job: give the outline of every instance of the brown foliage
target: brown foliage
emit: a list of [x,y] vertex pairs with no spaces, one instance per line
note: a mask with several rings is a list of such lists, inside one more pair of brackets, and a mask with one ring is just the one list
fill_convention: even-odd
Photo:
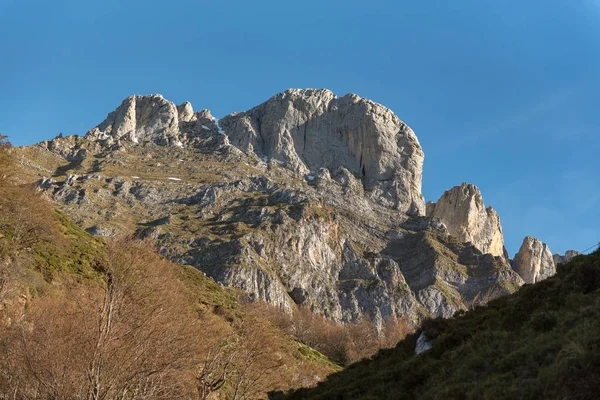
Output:
[[32,185],[17,186],[12,179],[14,163],[11,147],[5,136],[0,135],[0,312],[0,324],[15,317],[7,315],[5,303],[13,303],[18,301],[25,281],[30,285],[36,286],[26,270],[35,263],[33,247],[45,241],[52,241],[59,245],[61,241],[61,235],[56,221],[53,216],[53,209]]
[[271,320],[278,327],[301,342],[319,351],[333,361],[341,365],[347,365],[372,356],[380,349],[393,347],[412,331],[409,323],[401,319],[396,320],[388,319],[379,330],[372,321],[363,319],[353,323],[341,324],[336,323],[324,317],[317,315],[305,307],[297,309],[291,314],[285,313],[279,309],[265,305],[256,304],[252,307],[254,313]]
[[277,371],[292,360],[286,360],[287,349],[281,337],[272,328],[266,320],[249,316],[235,326],[235,333],[226,338],[221,345],[221,358],[226,364],[222,378],[228,382],[230,387],[230,399],[237,400],[256,398],[270,390],[281,387],[282,379],[290,379],[285,376],[285,371]]
[[4,257],[16,257],[32,249],[34,245],[43,241],[56,240],[60,237],[56,222],[53,217],[53,210],[44,198],[31,186],[17,186],[9,184],[1,188],[2,192],[0,199],[0,254]]
[[290,382],[307,383],[298,379],[298,372],[303,376],[314,375],[314,364],[307,363],[303,371],[293,355],[294,346],[269,320],[249,313],[231,323],[196,303],[196,294],[190,291],[178,272],[180,267],[166,261],[152,251],[148,244],[126,238],[108,242],[108,257],[101,267],[102,281],[63,282],[65,289],[58,291],[50,291],[30,302],[26,310],[10,324],[0,325],[0,398],[29,399],[139,399],[212,398],[217,391],[220,398],[245,399],[264,397],[268,391],[287,389]]
[[87,398],[95,399],[112,398],[116,393],[129,392],[152,393],[154,397],[177,397],[182,389],[177,381],[170,382],[174,374],[192,366],[194,353],[198,351],[198,340],[193,340],[200,332],[199,323],[183,294],[183,286],[174,278],[172,265],[145,248],[144,244],[128,239],[109,244],[109,259],[104,272],[106,284],[100,309],[89,320],[90,339],[88,375],[90,393]]
[[12,165],[12,159],[10,150],[11,146],[9,141],[7,137],[1,134],[0,135],[0,187],[6,179],[10,169]]
[[4,259],[15,256],[18,252],[29,249],[35,244],[43,240],[48,240],[57,234],[51,206],[40,195],[33,185],[16,185],[11,178],[14,172],[15,164],[11,150],[11,146],[6,137],[0,134],[0,258]]
[[180,283],[171,278],[172,272],[169,264],[131,240],[109,243],[110,257],[104,268],[105,285],[83,287],[76,285],[68,288],[62,296],[50,295],[35,299],[22,319],[6,330],[4,350],[5,362],[1,368],[16,398],[77,398],[100,399],[129,398],[177,398],[183,396],[191,376],[186,377],[184,372],[193,370],[193,355],[198,349],[199,322],[183,295]]

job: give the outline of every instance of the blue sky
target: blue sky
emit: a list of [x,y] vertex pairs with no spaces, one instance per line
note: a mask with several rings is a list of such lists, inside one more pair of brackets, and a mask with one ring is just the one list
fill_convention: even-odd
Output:
[[478,185],[487,204],[496,208],[501,217],[508,251],[514,255],[525,235],[540,237],[555,252],[586,248],[600,240],[600,135],[600,0],[404,1],[305,0],[300,2],[276,1],[183,0],[172,2],[148,0],[60,1],[0,0],[0,130],[18,145],[35,143],[59,134],[82,134],[97,124],[128,95],[158,93],[177,103],[189,100],[196,109],[208,108],[217,116],[245,110],[290,87],[328,88],[340,95],[353,92],[388,106],[416,131],[425,152],[423,191],[427,200],[437,200],[443,191],[464,181]]

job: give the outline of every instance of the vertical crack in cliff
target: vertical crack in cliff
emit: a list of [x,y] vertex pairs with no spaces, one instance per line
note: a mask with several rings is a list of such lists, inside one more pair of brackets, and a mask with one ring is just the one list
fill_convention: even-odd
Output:
[[307,130],[308,120],[307,120],[304,125],[304,135],[303,150],[303,154],[306,148],[307,132]]
[[262,133],[261,121],[260,117],[257,117],[256,119],[258,134],[259,138],[260,136],[261,144],[261,149],[264,154],[267,155],[265,152],[266,151],[265,144],[265,139]]
[[365,166],[363,164],[363,154],[361,150],[361,152],[359,164],[359,169],[361,170],[363,178],[366,174]]

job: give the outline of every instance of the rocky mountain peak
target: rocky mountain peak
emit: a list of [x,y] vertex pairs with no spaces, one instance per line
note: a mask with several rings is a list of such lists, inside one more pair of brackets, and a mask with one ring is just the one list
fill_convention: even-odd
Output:
[[582,254],[575,250],[567,250],[564,255],[560,255],[558,252],[553,255],[553,259],[556,265],[568,262],[569,261],[578,255]]
[[423,152],[413,131],[388,108],[351,93],[340,98],[327,89],[290,89],[247,111],[231,114],[217,121],[208,110],[195,111],[189,101],[177,106],[158,95],[129,97],[97,127],[89,131],[85,138],[73,136],[51,140],[24,151],[41,188],[85,229],[97,235],[129,234],[154,238],[169,259],[198,268],[218,282],[245,290],[251,299],[261,299],[288,310],[299,304],[336,321],[354,321],[366,316],[375,321],[402,316],[417,324],[423,315],[448,317],[475,304],[483,293],[508,294],[523,284],[523,279],[512,269],[504,252],[502,230],[496,211],[485,207],[479,188],[465,183],[446,192],[437,203],[428,204],[426,217],[421,188]]
[[352,94],[339,98],[331,91],[324,89],[290,89],[275,96],[249,111],[229,115],[221,120],[221,125],[233,145],[245,152],[275,161],[287,168],[302,174],[311,174],[322,168],[328,169],[332,174],[341,168],[345,168],[362,181],[365,191],[377,202],[410,214],[424,215],[425,209],[421,191],[423,152],[414,132],[390,110],[379,104]]
[[199,112],[195,112],[190,102],[185,102],[178,106],[167,100],[160,94],[142,96],[138,95],[127,97],[116,110],[108,114],[107,118],[99,125],[87,132],[85,138],[90,141],[99,143],[108,148],[114,148],[115,143],[127,143],[131,145],[153,143],[162,146],[184,147],[185,146],[199,148],[206,151],[215,151],[228,143],[218,124],[218,120],[211,115],[210,111],[205,109]]
[[523,243],[513,261],[513,269],[521,276],[525,283],[535,283],[545,279],[555,274],[556,270],[555,263],[551,252],[547,245],[538,239],[530,236],[524,238]]
[[154,95],[142,96],[136,95],[126,98],[116,110],[110,113],[102,123],[88,132],[85,137],[90,140],[121,139],[136,143],[143,141],[152,141],[158,144],[170,144],[178,142],[179,120],[178,108],[172,103],[166,100],[160,95]]
[[290,89],[275,96],[249,111],[231,114],[218,121],[206,109],[195,113],[189,101],[177,106],[160,95],[130,96],[99,125],[86,133],[86,139],[112,146],[117,142],[132,145],[151,142],[163,146],[194,147],[206,151],[212,151],[229,144],[246,153],[266,161],[271,161],[302,176],[314,176],[321,169],[327,169],[331,176],[338,175],[343,168],[356,177],[362,185],[366,196],[377,203],[411,215],[425,215],[425,207],[421,192],[423,153],[415,133],[388,108],[354,94],[348,94],[339,98],[328,89]]
[[427,207],[427,216],[438,219],[446,226],[450,234],[465,242],[471,242],[476,248],[485,253],[489,253],[493,255],[506,258],[503,235],[499,217],[495,210],[491,207],[486,208],[480,190],[473,184],[462,183],[461,185],[446,191],[436,203],[428,202]]
[[178,114],[178,118],[180,122],[189,122],[193,121],[197,119],[195,114],[194,113],[191,103],[186,101],[184,103],[177,107]]

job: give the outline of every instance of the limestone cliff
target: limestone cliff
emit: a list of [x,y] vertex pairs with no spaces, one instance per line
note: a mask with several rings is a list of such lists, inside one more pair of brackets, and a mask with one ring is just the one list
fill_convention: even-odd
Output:
[[555,263],[551,252],[546,244],[535,238],[529,236],[524,239],[522,246],[516,255],[513,261],[513,266],[516,272],[521,276],[525,283],[535,283],[554,275],[556,271]]
[[489,253],[495,256],[507,258],[505,250],[502,229],[499,216],[492,207],[485,208],[483,198],[480,191],[475,185],[464,183],[445,192],[436,203],[427,203],[427,216],[438,219],[446,226],[450,234],[465,242],[470,242],[484,253]]
[[[179,263],[192,265],[222,284],[244,289],[251,299],[261,299],[286,309],[303,306],[337,321],[353,321],[366,317],[380,322],[384,319],[402,317],[416,323],[426,316],[448,317],[481,301],[515,291],[524,281],[513,271],[503,255],[500,223],[494,212],[483,208],[481,197],[476,188],[464,187],[465,194],[450,198],[455,208],[443,197],[431,211],[437,218],[426,217],[420,189],[423,154],[414,133],[387,108],[352,94],[339,98],[326,90],[289,90],[250,110],[215,120],[207,109],[196,113],[188,102],[177,107],[160,96],[132,96],[85,136],[59,138],[19,150],[23,161],[42,190],[80,225],[97,236],[127,233],[155,239],[163,255]],[[464,223],[468,234],[449,230]]]
[[[277,95],[266,102],[244,113],[234,113],[218,121],[206,110],[195,113],[189,101],[178,106],[158,95],[129,97],[99,125],[85,134],[88,140],[119,146],[124,142],[135,143],[152,142],[159,145],[206,147],[206,135],[223,144],[232,144],[248,154],[255,154],[265,160],[271,160],[302,175],[310,176],[322,168],[336,174],[342,167],[360,179],[368,195],[378,203],[414,215],[424,215],[425,209],[421,189],[423,153],[414,132],[391,111],[381,105],[353,94],[338,98],[329,90],[301,90],[293,89]],[[227,134],[219,137],[215,133]]]
[[171,143],[179,141],[178,134],[178,111],[174,104],[166,100],[161,95],[153,95],[149,96],[130,96],[113,112],[109,114],[105,121],[87,133],[86,138],[91,139],[105,139],[109,137],[116,139],[125,139],[135,142],[151,140],[159,144]]
[[246,152],[254,152],[260,157],[275,161],[286,167],[303,174],[315,173],[322,167],[334,172],[343,167],[361,179],[366,191],[379,203],[414,215],[423,215],[425,211],[421,188],[423,153],[415,133],[392,112],[379,104],[352,94],[339,98],[329,90],[289,90],[246,112],[232,114],[222,119],[221,124],[231,143]]
[[89,141],[99,142],[104,146],[119,146],[125,143],[143,144],[149,142],[163,146],[183,147],[184,145],[201,147],[206,145],[205,140],[209,138],[221,144],[227,144],[226,138],[222,135],[215,135],[221,131],[216,120],[207,109],[195,113],[189,101],[178,106],[159,95],[149,95],[147,96],[129,96],[113,113],[112,111],[101,124],[87,132],[85,136]]

